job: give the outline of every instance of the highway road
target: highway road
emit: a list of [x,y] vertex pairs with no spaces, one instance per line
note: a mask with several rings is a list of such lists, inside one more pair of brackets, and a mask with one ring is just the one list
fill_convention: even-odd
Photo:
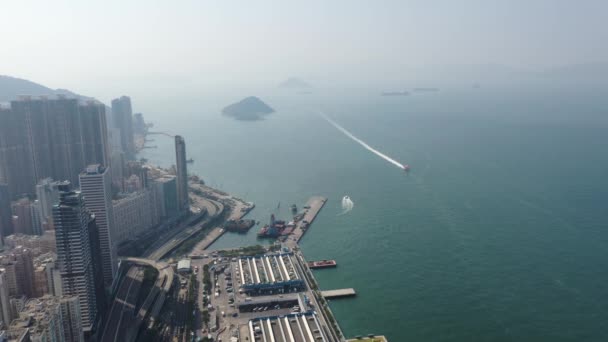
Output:
[[102,337],[101,342],[113,342],[134,341],[138,332],[131,329],[137,318],[135,310],[136,305],[143,279],[143,269],[139,267],[131,267],[123,279],[112,305]]
[[[203,207],[207,209],[207,217],[193,227],[189,227],[189,223],[185,223],[181,230],[178,227],[178,232],[169,240],[148,255],[147,254],[147,259],[155,260],[159,260],[168,254],[182,243],[192,236],[196,234],[206,226],[211,221],[223,213],[224,209],[223,204],[212,200],[199,198],[198,203]],[[193,219],[188,221],[191,222],[195,220]]]
[[155,244],[145,258],[125,258],[126,261],[155,268],[160,272],[155,285],[149,293],[145,294],[146,298],[139,310],[135,311],[143,279],[143,268],[139,266],[132,266],[124,277],[119,286],[106,323],[102,337],[102,342],[134,341],[141,325],[148,314],[152,317],[157,317],[164,303],[167,294],[173,285],[174,275],[173,268],[166,263],[158,261],[182,243],[205,227],[208,223],[223,213],[225,207],[220,203],[212,200],[196,197],[194,212],[201,212],[205,208],[207,215],[200,223],[190,226],[198,217],[193,217],[181,224],[170,234],[163,238],[170,238],[160,245]]

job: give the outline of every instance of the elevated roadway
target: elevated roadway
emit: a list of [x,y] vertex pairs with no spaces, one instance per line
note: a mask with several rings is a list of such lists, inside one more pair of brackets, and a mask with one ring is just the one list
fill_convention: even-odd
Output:
[[156,260],[160,260],[188,239],[201,231],[205,226],[223,213],[224,209],[223,204],[212,200],[200,198],[198,202],[207,210],[207,217],[202,221],[194,226],[189,226],[195,219],[191,220],[168,241],[147,255],[147,259]]

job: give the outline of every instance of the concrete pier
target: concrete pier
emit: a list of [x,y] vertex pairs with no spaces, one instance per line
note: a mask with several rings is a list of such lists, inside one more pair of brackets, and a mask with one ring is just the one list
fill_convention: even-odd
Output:
[[294,230],[290,236],[288,241],[292,246],[299,242],[314,220],[327,201],[327,198],[319,196],[314,196],[309,199],[306,204],[307,209],[306,210],[303,218],[297,224]]
[[355,290],[352,288],[345,288],[347,289],[343,289],[331,290],[321,291],[322,296],[327,299],[333,298],[348,297],[355,296],[356,294]]

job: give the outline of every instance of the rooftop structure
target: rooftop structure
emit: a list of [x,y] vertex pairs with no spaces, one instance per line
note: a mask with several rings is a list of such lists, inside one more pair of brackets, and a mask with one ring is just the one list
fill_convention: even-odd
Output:
[[43,235],[33,235],[15,234],[5,237],[5,244],[6,248],[11,249],[21,246],[32,250],[35,255],[45,254],[51,252],[56,252],[55,231],[45,231]]
[[237,259],[233,264],[235,276],[240,280],[241,287],[245,293],[253,295],[272,293],[284,293],[305,290],[305,282],[296,267],[292,259],[293,255],[290,253],[281,253],[252,257],[245,257]]
[[328,342],[330,341],[315,312],[311,313],[302,313],[271,317],[257,318],[250,320],[248,324],[250,341],[264,341],[287,342],[293,341],[310,342]]
[[19,313],[19,317],[12,321],[8,329],[9,339],[19,340],[19,336],[24,336],[24,330],[29,334],[29,340],[34,341],[84,341],[84,339],[78,305],[78,299],[75,297],[63,297],[46,296],[39,298],[26,301],[24,309]]
[[191,260],[189,259],[183,259],[179,261],[177,265],[177,271],[181,273],[184,272],[190,272],[191,268]]

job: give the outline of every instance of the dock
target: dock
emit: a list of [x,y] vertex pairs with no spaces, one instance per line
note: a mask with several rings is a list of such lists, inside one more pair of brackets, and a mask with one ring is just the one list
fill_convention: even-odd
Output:
[[327,299],[333,298],[348,297],[356,296],[356,291],[352,288],[345,288],[347,289],[343,289],[331,290],[321,291],[322,296]]
[[346,342],[388,342],[387,338],[385,336],[379,335],[373,335],[370,337],[369,335],[365,337],[361,336],[358,336],[352,339],[347,340]]
[[307,208],[302,219],[298,222],[289,239],[297,243],[301,240],[304,234],[309,228],[312,223],[316,217],[327,201],[327,198],[319,196],[315,196],[310,198],[307,202],[305,207]]

